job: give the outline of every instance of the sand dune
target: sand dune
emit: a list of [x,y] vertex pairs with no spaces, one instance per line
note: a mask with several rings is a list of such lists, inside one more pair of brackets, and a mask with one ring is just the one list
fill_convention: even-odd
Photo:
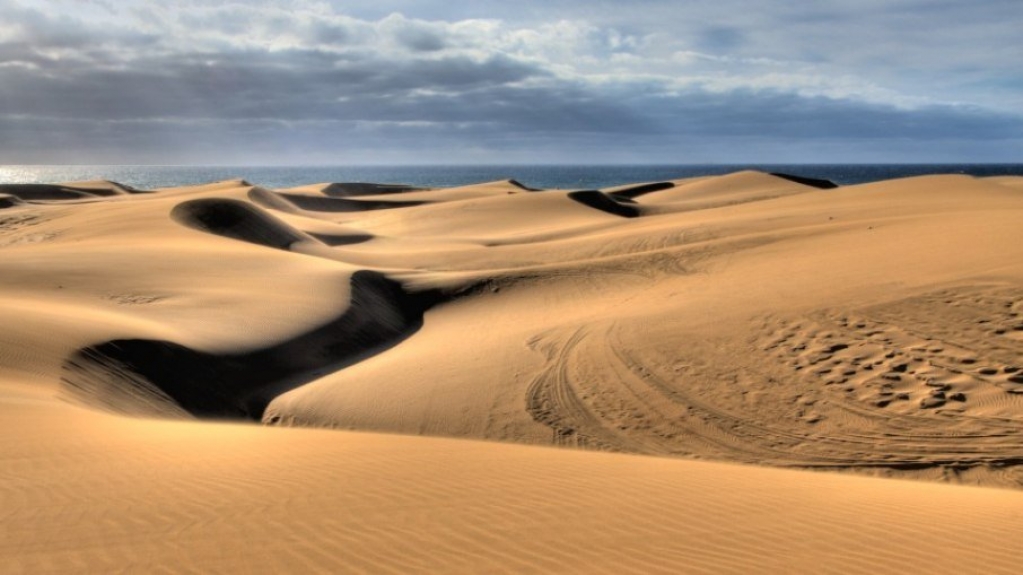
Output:
[[568,192],[567,197],[582,204],[601,211],[615,215],[630,218],[637,217],[642,213],[633,205],[633,201],[623,198],[617,198],[609,194],[596,190],[581,190],[583,191]]
[[238,180],[148,192],[109,182],[0,186],[0,402],[6,535],[0,549],[14,572],[152,570],[391,572],[428,571],[542,572],[1017,571],[1023,550],[1010,542],[1023,511],[1023,178],[920,177],[844,187],[791,175],[744,172],[722,176],[644,183],[597,190],[533,190],[513,179],[445,190],[349,183],[272,190]]
[[281,221],[255,206],[238,200],[222,199],[198,199],[180,203],[171,211],[171,217],[176,221],[188,227],[218,235],[278,249],[288,249],[296,243],[316,241],[313,238]]
[[7,196],[12,196],[27,202],[85,199],[128,193],[126,189],[118,184],[103,182],[81,182],[58,185],[42,184],[0,184],[0,192]]
[[400,184],[386,184],[355,182],[348,183],[328,183],[307,185],[280,191],[286,193],[293,192],[306,193],[310,192],[336,198],[342,198],[356,196],[402,193],[410,193],[421,189],[416,187]]
[[167,403],[195,416],[260,419],[268,402],[280,393],[303,384],[303,375],[339,370],[367,355],[392,346],[419,328],[423,310],[431,304],[432,294],[420,293],[413,296],[403,292],[399,284],[376,272],[359,270],[351,276],[348,305],[341,314],[321,326],[283,342],[238,354],[212,354],[194,350],[170,341],[146,340],[114,340],[80,350],[65,362],[62,384],[69,394],[83,402],[133,414],[159,414],[172,412]]

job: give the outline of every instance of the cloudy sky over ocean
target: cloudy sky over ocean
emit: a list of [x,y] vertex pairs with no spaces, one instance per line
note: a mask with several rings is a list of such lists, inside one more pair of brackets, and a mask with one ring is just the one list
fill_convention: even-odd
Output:
[[560,0],[507,2],[379,1],[156,2],[135,0],[0,0],[0,163],[226,163],[445,163],[1013,162],[1023,161],[1023,7],[1018,0],[885,0],[788,2],[779,0],[648,1]]

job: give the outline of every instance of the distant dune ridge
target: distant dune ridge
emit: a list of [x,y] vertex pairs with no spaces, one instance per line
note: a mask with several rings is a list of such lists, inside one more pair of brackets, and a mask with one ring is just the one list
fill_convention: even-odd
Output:
[[0,185],[0,447],[7,531],[0,552],[13,572],[146,570],[392,572],[764,572],[822,570],[841,572],[1017,572],[1023,551],[1010,540],[1023,521],[1023,177],[924,176],[849,186],[794,175],[740,172],[603,189],[537,190],[511,179],[454,188],[426,189],[397,184],[331,183],[272,190],[242,180],[144,191],[112,182]]

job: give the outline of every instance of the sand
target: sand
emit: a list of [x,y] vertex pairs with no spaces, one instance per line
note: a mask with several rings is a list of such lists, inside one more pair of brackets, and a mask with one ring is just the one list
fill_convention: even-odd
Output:
[[1017,572],[1023,550],[1013,539],[1023,522],[1023,178],[920,177],[844,187],[790,176],[743,172],[729,175],[586,190],[536,190],[512,180],[437,190],[370,184],[320,184],[275,191],[240,180],[150,192],[106,181],[0,187],[0,455],[4,572],[706,572]]

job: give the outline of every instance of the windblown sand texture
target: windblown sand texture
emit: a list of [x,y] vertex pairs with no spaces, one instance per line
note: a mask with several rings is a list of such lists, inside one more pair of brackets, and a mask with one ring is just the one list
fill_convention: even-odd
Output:
[[[729,175],[590,190],[534,190],[512,180],[442,190],[371,184],[326,184],[271,190],[241,180],[147,192],[108,182],[0,186],[0,504],[2,572],[582,572],[1018,572],[1023,548],[1023,380],[1023,178],[920,177],[844,187],[797,177],[743,171]],[[945,481],[982,487],[881,479],[864,475]]]

